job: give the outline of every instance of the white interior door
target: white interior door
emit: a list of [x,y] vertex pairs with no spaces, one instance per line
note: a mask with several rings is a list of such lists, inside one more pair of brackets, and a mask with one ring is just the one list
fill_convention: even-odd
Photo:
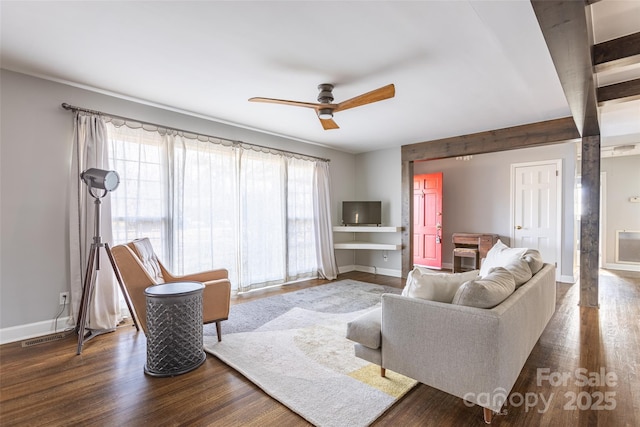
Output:
[[512,247],[523,247],[534,248],[539,250],[545,262],[555,264],[557,268],[556,276],[560,278],[561,266],[561,241],[562,231],[561,211],[562,189],[561,168],[562,164],[561,160],[550,160],[550,161],[512,164],[512,233],[511,237]]

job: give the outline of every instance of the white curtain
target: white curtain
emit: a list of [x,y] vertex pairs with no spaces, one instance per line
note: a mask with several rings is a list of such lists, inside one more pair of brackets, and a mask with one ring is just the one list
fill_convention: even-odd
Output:
[[331,191],[329,170],[327,162],[316,162],[314,170],[313,206],[315,218],[314,225],[317,261],[319,276],[332,280],[337,278],[338,271],[333,244],[332,220],[331,219],[330,197]]
[[[182,274],[216,268],[228,268],[233,290],[239,292],[305,278],[317,277],[319,268],[316,250],[317,233],[329,233],[321,239],[332,249],[321,257],[323,262],[335,265],[331,240],[330,214],[326,219],[330,225],[315,229],[314,191],[317,186],[314,182],[316,164],[324,164],[324,174],[329,172],[325,162],[293,157],[237,143],[144,125],[112,121],[107,123],[112,164],[121,177],[121,189],[113,193],[114,242],[123,243],[141,237],[149,237],[159,258],[175,273]],[[317,201],[320,212],[329,213],[328,182],[321,178],[322,195]],[[323,275],[332,278],[331,267],[322,267]]]
[[225,268],[229,270],[232,283],[237,283],[237,273],[239,269],[238,244],[238,191],[237,156],[235,151],[230,147],[175,134],[165,136],[168,158],[172,158],[167,174],[174,177],[168,193],[170,214],[167,221],[170,225],[170,235],[167,239],[170,249],[173,268],[182,273],[186,273],[218,268]]
[[240,267],[238,289],[242,291],[283,283],[286,279],[286,219],[286,197],[284,184],[286,175],[286,162],[282,157],[247,149],[239,149],[239,175],[240,179],[239,198]]
[[313,198],[314,185],[313,181],[316,162],[294,158],[289,158],[287,162],[287,215],[288,221],[287,228],[288,246],[289,250],[287,263],[288,269],[287,275],[289,281],[318,276],[318,267],[316,253],[316,236],[314,228],[315,220]]
[[[71,305],[74,318],[77,324],[88,258],[95,234],[95,199],[89,195],[87,186],[80,181],[80,174],[88,168],[109,169],[107,145],[107,133],[104,121],[100,116],[76,112],[74,118],[73,151],[69,181],[70,191],[70,213],[69,217],[71,290]],[[99,270],[96,271],[95,285],[87,307],[88,321],[86,327],[93,330],[113,330],[121,320],[119,292],[110,262],[104,249],[99,248]],[[101,201],[101,213],[100,236],[102,242],[111,243],[112,239],[110,192]]]

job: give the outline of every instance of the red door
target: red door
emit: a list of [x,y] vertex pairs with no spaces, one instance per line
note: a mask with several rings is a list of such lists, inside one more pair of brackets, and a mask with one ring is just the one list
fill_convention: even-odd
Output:
[[442,269],[442,181],[442,172],[414,176],[414,187],[413,191],[414,203],[413,240],[414,244],[413,259],[413,264],[438,269]]

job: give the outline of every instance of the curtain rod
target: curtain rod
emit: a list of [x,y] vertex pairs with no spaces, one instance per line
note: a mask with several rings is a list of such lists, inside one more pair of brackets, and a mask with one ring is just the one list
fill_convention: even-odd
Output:
[[65,110],[85,112],[86,113],[110,117],[110,118],[119,119],[127,121],[134,121],[139,124],[154,126],[160,128],[184,133],[197,135],[231,142],[235,144],[242,144],[279,153],[287,154],[295,156],[299,156],[318,160],[326,162],[330,162],[330,159],[323,158],[319,157],[271,147],[240,141],[235,141],[224,138],[204,134],[197,132],[190,131],[149,122],[143,121],[133,118],[112,114],[90,109],[74,106],[67,103],[62,103],[61,105]]

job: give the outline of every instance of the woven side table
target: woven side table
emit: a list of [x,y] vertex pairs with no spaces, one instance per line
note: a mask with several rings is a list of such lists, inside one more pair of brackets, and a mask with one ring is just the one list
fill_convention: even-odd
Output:
[[149,375],[159,377],[175,376],[186,373],[198,367],[205,361],[206,357],[203,347],[202,293],[204,285],[197,282],[179,282],[152,286],[145,289],[146,301],[147,331],[147,362],[144,368],[144,372]]

